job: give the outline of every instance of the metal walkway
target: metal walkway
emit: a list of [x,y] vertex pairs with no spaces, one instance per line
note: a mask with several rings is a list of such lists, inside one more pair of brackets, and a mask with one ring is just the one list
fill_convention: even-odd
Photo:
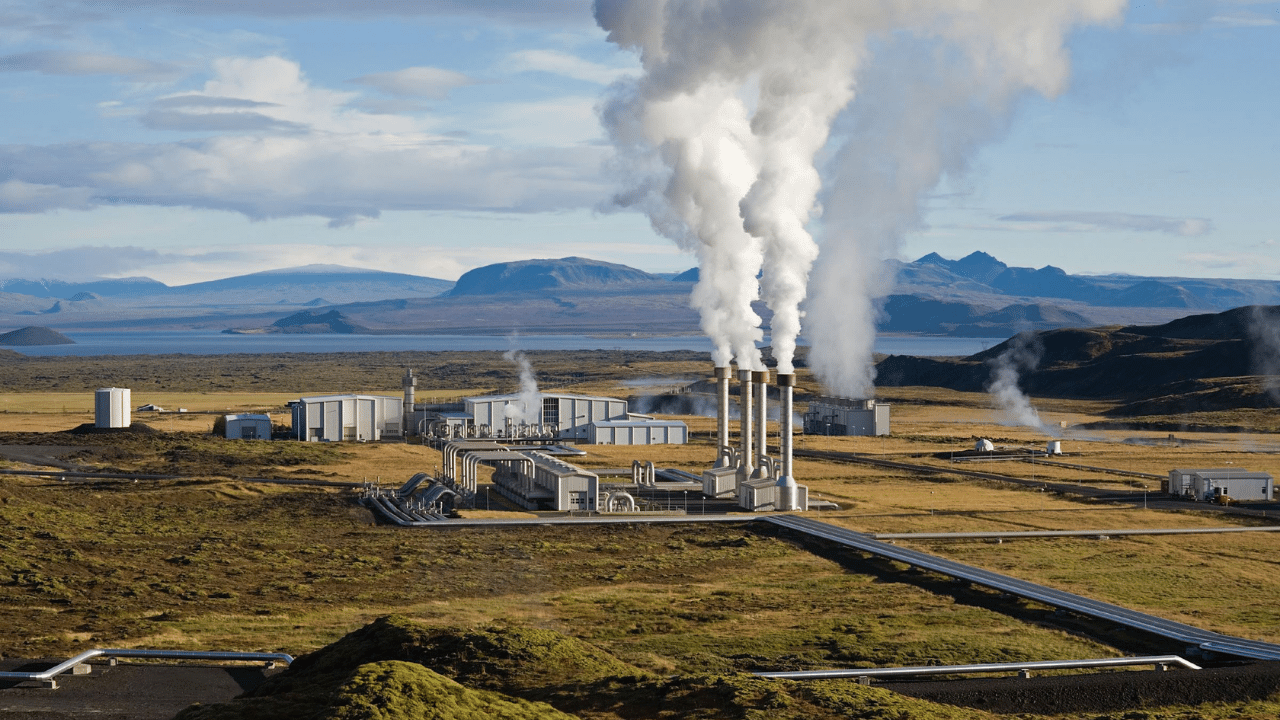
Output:
[[759,519],[781,527],[910,565],[921,569],[939,573],[1060,609],[1103,620],[1180,642],[1207,652],[1264,660],[1280,660],[1280,645],[1224,635],[1067,592],[1058,590],[876,540],[868,535],[794,515],[775,515]]

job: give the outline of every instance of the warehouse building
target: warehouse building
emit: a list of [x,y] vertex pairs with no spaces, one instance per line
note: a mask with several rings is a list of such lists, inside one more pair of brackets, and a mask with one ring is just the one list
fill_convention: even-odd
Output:
[[810,401],[807,412],[804,416],[804,430],[806,434],[850,436],[877,436],[890,434],[890,405],[870,399],[854,399],[838,397],[823,396]]
[[311,441],[373,441],[402,437],[402,401],[400,397],[348,394],[305,397],[291,403],[293,436],[298,440]]
[[1232,468],[1216,468],[1212,469],[1175,469],[1170,471],[1166,490],[1173,495],[1203,501],[1213,501],[1222,495],[1240,501],[1272,501],[1274,497],[1273,477],[1268,473]]
[[518,394],[495,395],[465,398],[460,404],[419,405],[409,417],[418,432],[442,439],[467,438],[475,439],[488,438],[514,439],[529,438],[588,443],[631,444],[685,444],[688,439],[687,425],[681,421],[656,419],[650,416],[629,413],[626,401],[621,399],[561,393],[542,393],[537,396],[537,407],[533,413],[525,413],[525,398]]

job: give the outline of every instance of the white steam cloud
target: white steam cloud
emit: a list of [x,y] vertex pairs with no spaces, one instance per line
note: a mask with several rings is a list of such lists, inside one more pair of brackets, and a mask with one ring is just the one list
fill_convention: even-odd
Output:
[[504,415],[514,423],[535,424],[539,422],[541,411],[541,396],[531,364],[526,355],[522,352],[513,348],[504,353],[504,359],[515,364],[519,371],[520,390],[516,401],[507,404],[504,408]]
[[1041,348],[1034,333],[1024,332],[1011,339],[1006,350],[989,362],[992,374],[987,390],[997,405],[1004,413],[1006,423],[1042,430],[1046,428],[1027,396],[1019,387],[1019,377],[1024,371],[1032,370],[1039,364]]
[[1256,372],[1263,376],[1263,388],[1273,402],[1280,404],[1280,308],[1273,306],[1263,306],[1255,305],[1250,307],[1248,330],[1249,335],[1253,341],[1253,362]]
[[[1030,90],[1051,96],[1063,90],[1069,71],[1063,38],[1074,26],[1117,19],[1125,0],[882,0],[595,0],[595,17],[613,43],[638,52],[644,73],[616,84],[600,113],[618,152],[618,171],[630,185],[615,203],[645,210],[657,230],[697,256],[701,275],[692,300],[715,347],[715,363],[757,368],[761,360],[754,343],[764,335],[750,303],[762,298],[773,313],[771,338],[779,372],[790,372],[802,318],[811,345],[810,364],[829,391],[861,397],[872,392],[875,301],[887,292],[894,279],[881,276],[879,261],[892,254],[903,234],[921,223],[920,198],[945,176],[962,173],[976,148],[1003,129],[1016,97]],[[819,158],[830,158],[822,250],[808,232],[809,222],[821,214]]]

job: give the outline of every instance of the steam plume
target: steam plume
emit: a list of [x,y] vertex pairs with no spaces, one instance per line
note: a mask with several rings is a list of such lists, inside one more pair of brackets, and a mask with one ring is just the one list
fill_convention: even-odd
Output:
[[517,402],[505,405],[504,410],[504,415],[515,423],[535,424],[539,422],[541,411],[541,397],[530,362],[524,353],[516,349],[512,349],[503,354],[505,359],[516,364],[519,370],[520,389]]
[[1250,308],[1248,332],[1253,341],[1253,362],[1256,372],[1263,375],[1263,388],[1273,403],[1280,404],[1280,308],[1255,305]]
[[1011,339],[1009,347],[993,360],[989,361],[992,371],[991,381],[987,389],[996,403],[1002,410],[1008,423],[1037,429],[1045,429],[1045,425],[1018,384],[1020,374],[1024,371],[1034,369],[1040,361],[1041,348],[1035,335],[1029,332],[1023,332]]
[[[753,344],[762,334],[750,304],[760,294],[774,313],[771,335],[780,372],[790,372],[807,291],[814,295],[806,322],[813,368],[828,389],[844,395],[869,395],[876,298],[886,293],[893,279],[879,276],[880,260],[893,253],[902,234],[921,224],[920,197],[944,177],[962,173],[973,150],[1002,129],[1016,98],[1029,90],[1052,96],[1064,88],[1069,68],[1062,40],[1073,26],[1116,18],[1125,0],[879,0],[595,0],[595,18],[614,44],[639,52],[644,75],[618,84],[602,107],[601,117],[619,151],[618,169],[631,186],[616,203],[646,210],[656,230],[697,254],[702,278],[692,297],[722,365],[730,354],[750,368],[760,363]],[[808,232],[809,222],[820,214],[818,157],[832,157],[822,252]],[[815,258],[821,260],[808,291]]]

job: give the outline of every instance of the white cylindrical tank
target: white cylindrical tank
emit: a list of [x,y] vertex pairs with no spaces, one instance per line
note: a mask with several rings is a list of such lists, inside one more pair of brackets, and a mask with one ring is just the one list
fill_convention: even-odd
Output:
[[1061,441],[1054,440],[1048,442],[1046,453],[1049,455],[1062,455]]
[[993,452],[995,448],[993,444],[990,440],[984,438],[976,441],[975,446],[975,451],[980,452]]
[[130,426],[131,420],[131,391],[127,388],[101,388],[95,392],[95,428],[126,428]]

